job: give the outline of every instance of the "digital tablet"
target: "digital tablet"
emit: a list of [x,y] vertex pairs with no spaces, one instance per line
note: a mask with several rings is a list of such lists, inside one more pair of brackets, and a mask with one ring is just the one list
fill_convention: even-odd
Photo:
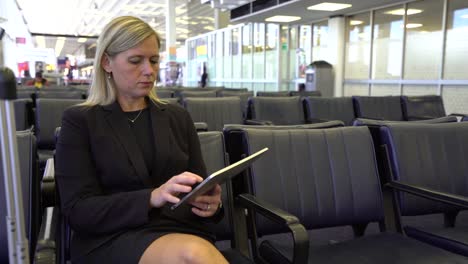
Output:
[[201,182],[190,192],[185,195],[180,201],[170,207],[173,211],[175,209],[185,202],[190,201],[194,199],[199,195],[203,194],[210,190],[217,184],[221,184],[228,180],[237,175],[247,168],[256,160],[266,152],[269,148],[265,148],[243,159],[213,173]]

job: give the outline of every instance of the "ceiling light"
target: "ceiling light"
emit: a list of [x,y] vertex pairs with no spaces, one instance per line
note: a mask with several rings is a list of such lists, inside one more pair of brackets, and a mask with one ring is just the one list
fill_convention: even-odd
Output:
[[212,26],[205,26],[204,29],[212,31],[216,29]]
[[329,11],[335,11],[351,7],[353,5],[349,4],[337,3],[324,2],[316,5],[310,6],[306,9],[310,10]]
[[[405,13],[405,9],[401,8],[402,9],[397,9],[386,12],[385,13],[385,14],[396,15],[404,15]],[[406,14],[409,15],[417,14],[423,12],[423,10],[417,9],[407,9]]]
[[358,25],[363,24],[363,21],[355,20],[351,20],[350,23],[350,25],[355,26],[353,25]]
[[300,20],[301,18],[302,17],[294,16],[271,16],[273,17],[266,18],[265,21],[270,22],[281,22],[285,23]]
[[460,17],[464,19],[468,19],[468,14],[467,14],[460,16]]
[[87,40],[87,38],[86,38],[80,37],[82,38],[78,38],[77,42],[82,43],[86,42]]
[[46,48],[46,46],[45,37],[43,36],[36,36],[35,40],[36,38],[37,47],[40,48]]
[[414,28],[418,28],[423,26],[423,24],[417,23],[408,23],[406,26],[406,28],[410,29]]

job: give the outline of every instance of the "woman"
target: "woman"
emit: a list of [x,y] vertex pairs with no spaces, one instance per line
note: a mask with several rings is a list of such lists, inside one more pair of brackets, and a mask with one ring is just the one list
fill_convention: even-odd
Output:
[[74,232],[71,248],[72,263],[227,263],[223,256],[213,245],[214,237],[206,222],[219,220],[223,214],[221,206],[221,189],[219,185],[208,193],[199,197],[191,203],[172,211],[170,205],[179,201],[178,194],[189,192],[194,184],[202,181],[206,173],[196,132],[189,114],[183,108],[170,104],[166,104],[157,99],[153,87],[158,70],[160,40],[158,34],[147,24],[138,18],[126,16],[114,19],[104,29],[99,38],[94,65],[95,73],[87,101],[81,105],[69,109],[64,113],[61,130],[56,149],[56,174],[61,200],[62,209]]

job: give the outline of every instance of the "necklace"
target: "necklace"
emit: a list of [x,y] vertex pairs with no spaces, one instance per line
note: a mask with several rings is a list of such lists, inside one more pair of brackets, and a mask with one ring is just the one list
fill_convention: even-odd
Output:
[[142,108],[138,113],[136,117],[132,119],[131,119],[127,117],[128,120],[132,123],[133,123],[138,119],[141,114],[143,110]]

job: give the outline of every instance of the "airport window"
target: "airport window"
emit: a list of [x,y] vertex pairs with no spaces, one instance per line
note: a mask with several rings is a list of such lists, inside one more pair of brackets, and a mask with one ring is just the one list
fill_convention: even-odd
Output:
[[233,76],[231,75],[232,67],[232,39],[232,35],[230,30],[225,31],[220,34],[224,34],[224,54],[223,63],[224,61],[223,68],[224,73],[223,75],[223,79],[229,79]]
[[440,76],[440,70],[443,40],[442,36],[442,27],[443,7],[444,1],[436,0],[428,0],[424,1],[420,1],[408,4],[406,14],[407,18],[406,29],[405,61],[404,64],[404,79],[414,79],[419,80],[438,79]]
[[[266,24],[266,31],[265,61],[266,59],[265,68],[265,75],[267,83],[265,89],[266,90],[277,91],[276,81],[278,74],[278,55],[277,44],[279,41],[279,26],[275,24]],[[274,85],[271,85],[270,82],[275,82]]]
[[258,90],[262,91],[264,90],[265,68],[265,55],[264,51],[265,45],[265,24],[261,23],[254,23],[253,28],[254,26],[254,52],[253,56],[254,56],[253,60],[254,64],[253,71],[253,79],[258,82],[254,84],[254,91],[258,91]]
[[[347,28],[346,43],[345,68],[345,78],[356,79],[369,79],[370,55],[370,45],[371,35],[370,16],[370,12],[365,13],[349,16],[346,21]],[[352,21],[360,21],[363,23],[356,24]]]
[[[404,16],[403,12],[399,13],[394,10],[404,10],[402,5],[374,11],[373,40],[373,48],[372,52],[373,56],[372,63],[372,79],[401,79],[401,74],[403,43],[403,30]],[[349,24],[358,24],[362,22],[358,20],[351,20]]]
[[[242,65],[241,69],[242,73],[242,78],[245,79],[252,79],[252,53],[253,49],[252,34],[252,29],[251,31],[252,24],[248,24],[242,27]],[[243,85],[246,87],[251,88],[251,83]]]
[[373,84],[371,87],[371,96],[391,96],[400,95],[400,92],[399,85],[389,84]]
[[239,65],[241,65],[241,56],[240,49],[241,51],[240,45],[241,47],[240,38],[240,29],[235,27],[232,31],[232,53],[233,59],[232,63],[233,67],[232,74],[232,78],[238,80],[243,76],[241,76],[241,72],[239,69]]
[[447,26],[446,45],[445,50],[444,79],[468,79],[468,72],[466,69],[466,64],[468,60],[468,1],[464,0],[452,0],[448,2]]
[[319,22],[313,24],[313,37],[312,46],[313,44],[312,53],[312,59],[313,61],[322,60],[327,60],[328,56],[328,22],[327,20]]

